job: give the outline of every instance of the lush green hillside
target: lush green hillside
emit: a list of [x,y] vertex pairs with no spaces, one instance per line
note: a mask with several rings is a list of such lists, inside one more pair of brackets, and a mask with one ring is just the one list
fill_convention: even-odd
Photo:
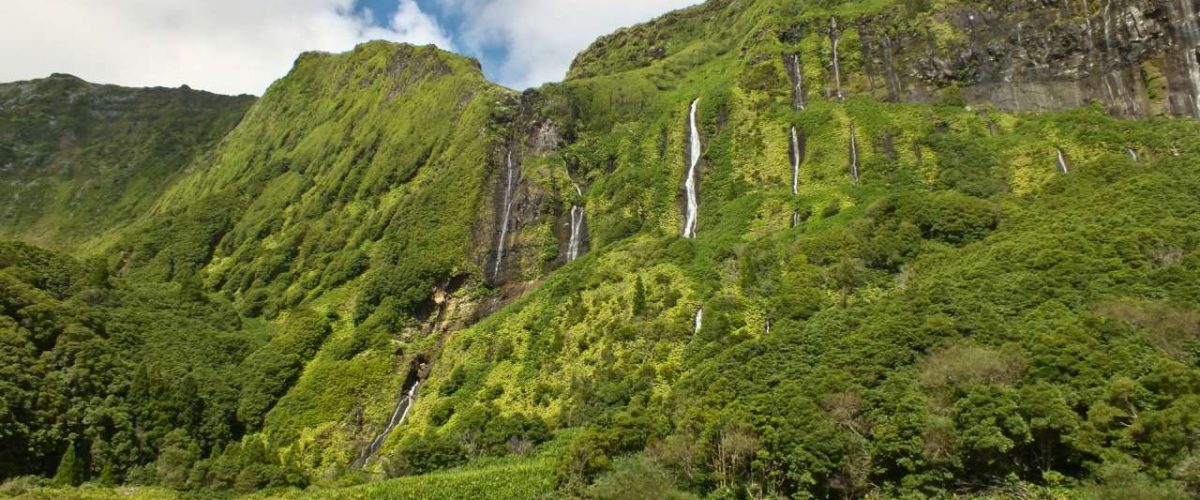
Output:
[[207,153],[235,126],[255,99],[249,96],[227,97],[186,89],[132,89],[88,83],[69,75],[56,74],[41,80],[0,84],[0,236],[26,240],[40,245],[71,249],[107,230],[117,229],[148,210],[179,173],[197,158]]
[[[578,57],[566,81],[518,94],[485,81],[474,61],[434,49],[372,42],[345,54],[305,54],[222,139],[160,185],[143,214],[118,227],[75,233],[88,263],[12,243],[0,268],[12,291],[7,332],[0,476],[57,473],[59,486],[85,480],[164,486],[191,494],[311,497],[528,497],[547,493],[590,498],[983,496],[1181,498],[1200,490],[1200,349],[1200,122],[1186,118],[1200,91],[1177,64],[1189,17],[1175,4],[1122,0],[1103,5],[1012,2],[990,9],[977,1],[712,1],[603,38]],[[75,491],[119,495],[121,490],[39,489],[38,481],[20,477],[8,485],[35,497]],[[690,170],[697,171],[696,238],[683,235]],[[171,495],[149,486],[138,494]]]

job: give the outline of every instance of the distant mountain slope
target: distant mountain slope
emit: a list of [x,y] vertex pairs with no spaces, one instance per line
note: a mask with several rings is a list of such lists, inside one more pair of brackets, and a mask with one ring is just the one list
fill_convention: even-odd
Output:
[[208,153],[238,122],[254,100],[251,96],[228,97],[187,89],[134,89],[88,83],[69,75],[54,75],[46,79],[0,85],[0,236],[22,239],[48,246],[70,248],[115,227],[119,227],[148,211],[172,180],[198,157]]

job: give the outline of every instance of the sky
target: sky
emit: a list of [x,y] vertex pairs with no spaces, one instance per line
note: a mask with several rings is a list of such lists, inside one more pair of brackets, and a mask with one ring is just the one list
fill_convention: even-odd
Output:
[[285,75],[300,52],[312,50],[340,52],[373,38],[436,46],[480,59],[489,79],[511,88],[522,89],[563,79],[573,57],[600,36],[700,0],[3,0],[0,9],[0,82],[41,78],[53,73],[68,73],[93,82],[135,86],[187,86],[225,94],[262,94],[271,82]]

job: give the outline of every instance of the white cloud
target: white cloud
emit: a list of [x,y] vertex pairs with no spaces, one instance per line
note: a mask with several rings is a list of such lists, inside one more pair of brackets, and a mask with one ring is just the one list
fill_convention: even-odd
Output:
[[393,18],[382,24],[353,11],[354,0],[4,0],[0,7],[0,82],[44,77],[55,72],[71,73],[90,81],[135,86],[189,86],[222,93],[262,93],[270,83],[286,74],[298,53],[308,50],[344,51],[365,40],[382,39],[420,44],[433,43],[447,50],[463,49],[474,54],[508,54],[502,61],[484,61],[490,75],[509,87],[524,88],[563,78],[573,57],[600,36],[677,8],[695,4],[700,0],[431,0],[462,23],[455,38],[462,47],[455,47],[449,34],[413,0],[396,0],[398,7]]
[[621,27],[645,21],[668,11],[699,3],[699,0],[437,0],[443,8],[458,11],[464,20],[459,39],[464,48],[478,53],[489,47],[507,47],[509,57],[489,72],[502,83],[518,89],[563,79],[573,57],[598,37]]
[[370,18],[352,12],[353,0],[5,0],[0,11],[0,81],[40,78],[55,72],[70,73],[90,81],[136,86],[177,86],[183,84],[216,92],[260,94],[271,82],[285,74],[298,54],[305,50],[346,51],[363,40],[382,39],[420,44],[434,43],[443,48],[453,49],[450,39],[433,18],[422,12],[414,0],[399,0],[399,9],[389,23],[372,23]]

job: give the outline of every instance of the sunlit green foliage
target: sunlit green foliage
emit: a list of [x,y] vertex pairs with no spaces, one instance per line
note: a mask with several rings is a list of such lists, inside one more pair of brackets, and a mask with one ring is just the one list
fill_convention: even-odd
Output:
[[[49,474],[78,454],[92,478],[217,494],[258,491],[295,497],[528,498],[552,492],[589,498],[953,496],[1182,497],[1200,486],[1200,252],[1200,124],[1188,120],[1111,118],[1095,106],[1053,114],[1012,114],[964,106],[950,84],[927,104],[885,103],[862,82],[866,59],[848,49],[843,65],[852,94],[846,101],[823,98],[827,18],[894,14],[898,29],[939,28],[927,1],[734,2],[717,0],[604,39],[579,57],[568,79],[522,97],[562,133],[561,150],[525,154],[526,180],[545,190],[540,215],[560,205],[586,205],[591,252],[554,271],[495,284],[481,267],[492,249],[494,169],[517,129],[516,95],[485,82],[472,61],[425,48],[370,42],[345,55],[307,54],[188,175],[171,184],[146,216],[93,242],[105,260],[82,262],[17,244],[0,246],[1,331],[0,464],[4,475]],[[698,239],[679,238],[688,105],[697,98],[702,150]],[[802,51],[812,90],[806,110],[793,111],[781,54]],[[428,318],[436,294],[482,316],[446,332]],[[416,403],[373,456],[362,453],[393,417],[401,394],[417,382]],[[543,221],[521,240],[542,264],[555,260],[556,242]],[[806,137],[798,196],[791,193],[789,130]],[[1057,150],[1071,159],[1069,175],[1056,173]],[[853,23],[845,23],[847,48],[860,42]],[[862,179],[850,177],[852,140]],[[555,174],[567,171],[582,195]]]

